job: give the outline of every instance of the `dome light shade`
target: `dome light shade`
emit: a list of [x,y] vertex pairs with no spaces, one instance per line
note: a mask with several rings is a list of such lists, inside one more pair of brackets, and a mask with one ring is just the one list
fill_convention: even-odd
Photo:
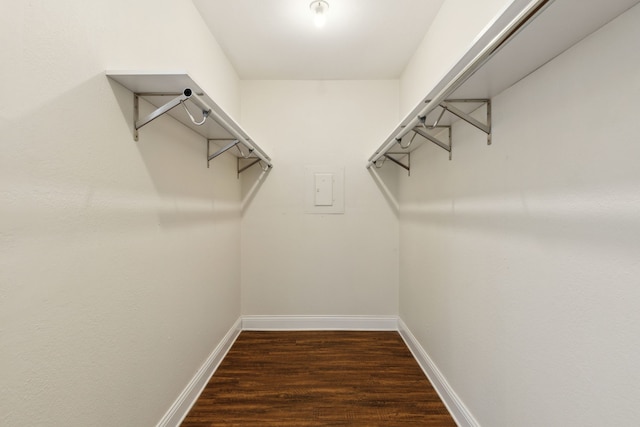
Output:
[[324,0],[316,0],[311,2],[310,8],[314,16],[314,22],[317,28],[321,28],[325,25],[326,21],[326,16],[328,12],[329,6],[328,2]]

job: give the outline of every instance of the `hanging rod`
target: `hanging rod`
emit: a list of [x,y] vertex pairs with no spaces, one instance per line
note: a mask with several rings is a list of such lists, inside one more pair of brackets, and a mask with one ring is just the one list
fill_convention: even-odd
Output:
[[373,155],[368,160],[367,168],[370,168],[379,159],[383,156],[408,133],[421,123],[421,119],[438,107],[456,90],[481,67],[507,42],[529,21],[541,11],[546,5],[551,3],[554,0],[538,0],[532,2],[523,10],[504,28],[452,79],[442,88],[412,120],[399,130]]
[[[207,139],[207,168],[209,165],[210,161],[235,147],[237,148],[240,153],[240,157],[237,158],[237,176],[239,177],[241,173],[256,164],[262,164],[262,159],[252,156],[253,152],[249,150],[247,154],[243,153],[239,146],[240,141],[236,139],[235,140],[226,138],[217,138],[213,139]],[[218,143],[227,141],[228,143],[213,153],[211,153],[211,147],[212,143]],[[265,171],[269,169],[269,164],[262,168]],[[249,163],[243,165],[241,161],[246,161]]]
[[[179,105],[184,103],[186,100],[190,100],[201,109],[205,119],[211,112],[213,110],[209,107],[201,100],[193,92],[190,88],[186,88],[183,92],[162,106],[158,108],[142,119],[136,120],[135,125],[135,130],[138,130],[150,122],[171,110]],[[194,121],[192,116],[190,116],[194,124],[198,124]]]
[[273,168],[272,164],[268,156],[260,149],[252,144],[239,133],[235,128],[228,124],[226,120],[212,109],[210,114],[218,124],[222,127],[234,137],[248,149],[252,153],[267,165],[268,168]]
[[187,113],[194,124],[199,125],[203,124],[208,117],[212,117],[218,124],[235,138],[240,143],[246,147],[249,151],[266,164],[268,168],[272,168],[272,163],[265,153],[246,139],[220,115],[203,100],[202,98],[189,88],[185,88],[182,93],[162,106],[158,108],[142,119],[135,121],[135,129],[136,131],[145,125],[176,107],[188,100],[194,104],[201,110],[203,117],[202,122],[196,122],[191,114],[187,109]]

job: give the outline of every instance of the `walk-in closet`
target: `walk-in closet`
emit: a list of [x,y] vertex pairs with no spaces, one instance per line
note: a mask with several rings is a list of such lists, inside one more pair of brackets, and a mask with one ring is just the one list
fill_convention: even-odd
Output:
[[336,425],[503,427],[640,425],[640,186],[640,5],[634,0],[12,0],[0,6],[0,290],[0,426],[101,426]]

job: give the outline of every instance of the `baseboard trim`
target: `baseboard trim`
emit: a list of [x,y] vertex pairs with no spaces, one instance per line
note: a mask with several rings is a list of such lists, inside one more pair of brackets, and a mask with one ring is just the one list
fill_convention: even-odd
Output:
[[398,330],[398,316],[242,316],[242,330],[249,330],[278,331],[289,330],[361,330],[394,331]]
[[459,427],[480,427],[480,425],[468,409],[454,391],[428,354],[421,345],[402,320],[398,318],[398,330],[400,334],[423,371],[428,378]]
[[156,427],[172,427],[180,425],[204,389],[210,379],[228,352],[242,330],[242,319],[240,318],[234,324],[222,340],[216,347],[176,400],[158,423]]
[[480,425],[451,387],[444,376],[404,322],[396,316],[242,316],[233,325],[159,422],[156,427],[172,427],[180,425],[202,392],[242,330],[278,331],[293,330],[345,330],[398,331],[417,362],[435,389],[459,427],[480,427]]

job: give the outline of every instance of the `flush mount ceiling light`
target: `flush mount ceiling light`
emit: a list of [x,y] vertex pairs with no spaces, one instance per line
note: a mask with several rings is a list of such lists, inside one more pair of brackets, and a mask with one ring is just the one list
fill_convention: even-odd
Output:
[[314,16],[314,22],[316,27],[320,28],[324,26],[326,22],[326,16],[328,12],[329,6],[328,2],[324,0],[315,0],[310,3],[310,8]]

